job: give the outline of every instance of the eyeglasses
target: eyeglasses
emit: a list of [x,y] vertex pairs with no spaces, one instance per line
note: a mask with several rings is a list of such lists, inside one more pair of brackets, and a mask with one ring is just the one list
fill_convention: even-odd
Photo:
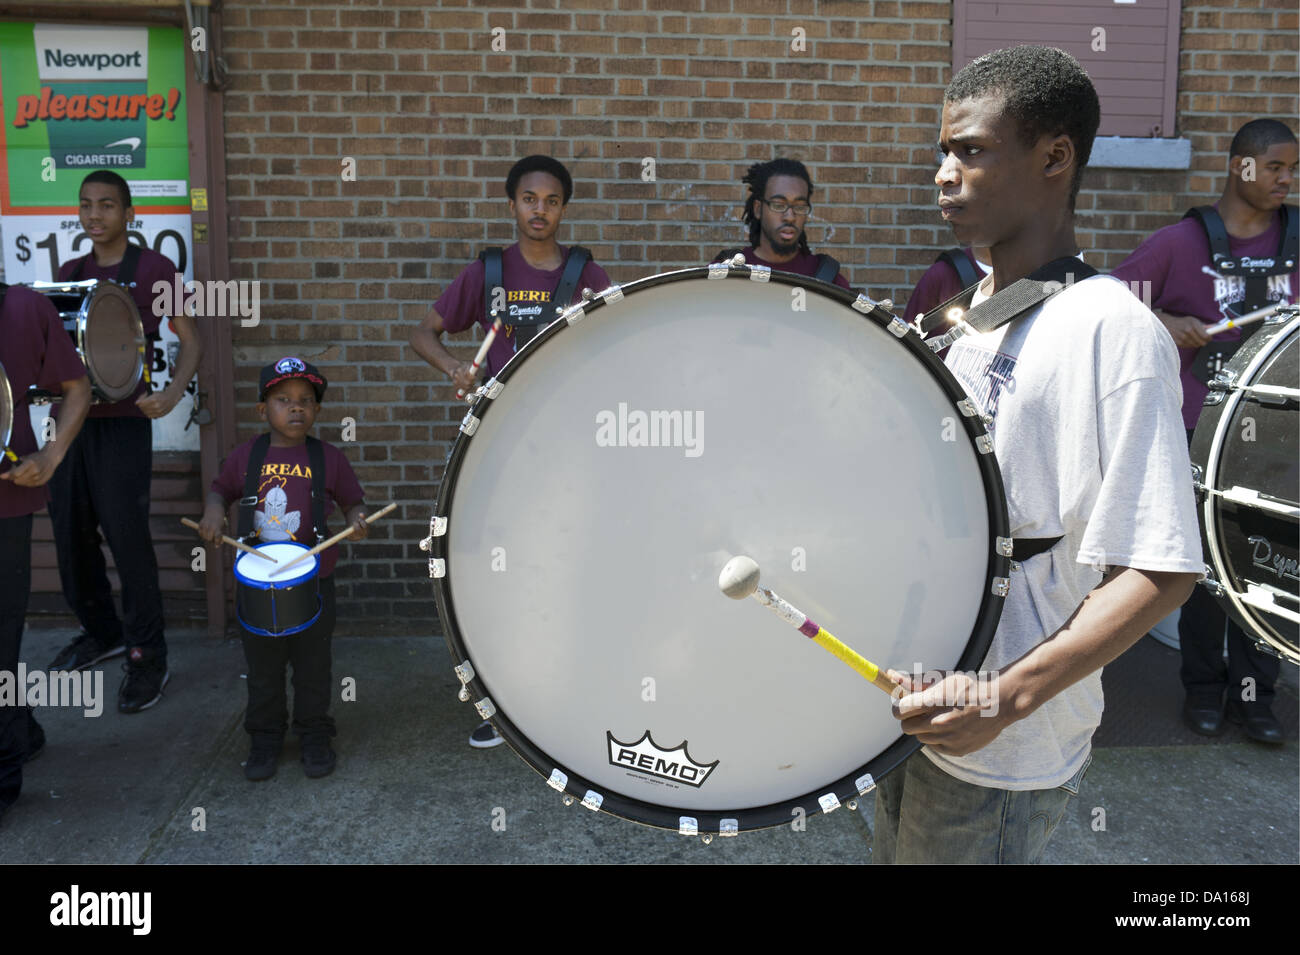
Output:
[[812,207],[809,203],[804,202],[796,203],[791,203],[782,199],[771,200],[763,199],[758,200],[764,204],[772,211],[778,214],[783,214],[788,210],[793,211],[796,216],[802,217],[810,214]]

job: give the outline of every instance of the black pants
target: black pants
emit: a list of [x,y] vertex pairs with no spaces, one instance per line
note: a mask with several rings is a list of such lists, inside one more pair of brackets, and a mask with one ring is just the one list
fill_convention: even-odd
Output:
[[[1266,706],[1271,705],[1280,665],[1280,659],[1255,648],[1254,642],[1235,621],[1229,618],[1211,593],[1198,583],[1182,608],[1178,628],[1182,662],[1180,674],[1188,699],[1214,706],[1227,688],[1229,700],[1242,702],[1243,682],[1249,678],[1253,682],[1255,703]],[[1225,628],[1228,658],[1226,667],[1223,658]],[[1189,444],[1193,432],[1188,431]]]
[[288,727],[288,715],[285,679],[286,667],[291,665],[294,694],[293,729],[301,737],[316,735],[335,736],[335,726],[329,710],[333,690],[331,641],[335,622],[335,580],[330,576],[320,580],[322,611],[316,623],[299,633],[285,637],[258,636],[240,626],[248,670],[247,677],[248,699],[245,727],[250,736],[283,738]]
[[[0,670],[13,675],[9,678],[16,681],[21,641],[31,582],[30,542],[33,519],[30,515],[0,519]],[[43,736],[28,707],[0,704],[0,812],[17,800],[22,785],[22,763],[28,751]]]
[[[151,662],[164,666],[166,657],[162,603],[157,564],[149,529],[152,441],[151,422],[141,417],[89,418],[49,483],[51,517],[64,596],[84,630],[103,645],[139,647]],[[124,621],[116,614],[101,544],[106,538],[121,581]]]

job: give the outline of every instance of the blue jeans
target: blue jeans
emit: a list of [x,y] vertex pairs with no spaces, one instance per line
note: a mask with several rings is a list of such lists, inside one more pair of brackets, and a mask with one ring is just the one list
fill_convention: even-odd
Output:
[[935,765],[919,750],[879,782],[876,789],[873,858],[875,864],[910,863],[979,864],[1032,864],[1040,862],[1047,842],[1064,815],[1071,798],[1077,795],[1092,755],[1072,779],[1055,789],[1016,791],[996,789],[975,785],[954,778]]

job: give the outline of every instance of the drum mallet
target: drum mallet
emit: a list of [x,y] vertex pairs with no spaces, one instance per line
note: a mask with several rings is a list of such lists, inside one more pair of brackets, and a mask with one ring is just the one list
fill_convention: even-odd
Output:
[[[475,377],[486,355],[502,325],[502,319],[497,317],[484,339],[474,359],[471,369],[471,375]],[[462,389],[457,389],[456,400],[463,400],[467,393]]]
[[[221,535],[222,542],[229,544],[241,551],[252,554],[273,563],[278,563],[278,561],[267,554],[255,548],[246,545],[237,540],[225,535]],[[200,529],[200,525],[192,520],[184,517],[179,520],[183,525],[197,531]]]
[[840,641],[770,589],[758,586],[760,571],[756,561],[746,556],[736,556],[729,560],[719,575],[718,586],[724,594],[736,600],[752,597],[853,669],[874,685],[892,697],[905,691],[874,664]]
[[1274,303],[1248,313],[1245,315],[1225,320],[1205,328],[1204,333],[1212,337],[1223,332],[1249,324],[1266,318],[1278,310],[1278,305]]
[[[346,529],[334,535],[280,567],[270,572],[270,576],[275,576],[308,558],[317,554],[352,534],[355,529],[350,525]],[[397,507],[397,502],[392,502],[380,510],[366,517],[365,522],[369,524],[389,513]]]

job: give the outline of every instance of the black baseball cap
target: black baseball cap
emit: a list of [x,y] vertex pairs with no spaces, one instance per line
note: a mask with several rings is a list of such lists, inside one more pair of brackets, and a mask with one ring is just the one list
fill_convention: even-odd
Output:
[[328,382],[316,367],[294,356],[287,356],[262,368],[259,378],[259,401],[265,401],[268,390],[278,383],[293,379],[302,379],[312,383],[317,402],[322,401]]

